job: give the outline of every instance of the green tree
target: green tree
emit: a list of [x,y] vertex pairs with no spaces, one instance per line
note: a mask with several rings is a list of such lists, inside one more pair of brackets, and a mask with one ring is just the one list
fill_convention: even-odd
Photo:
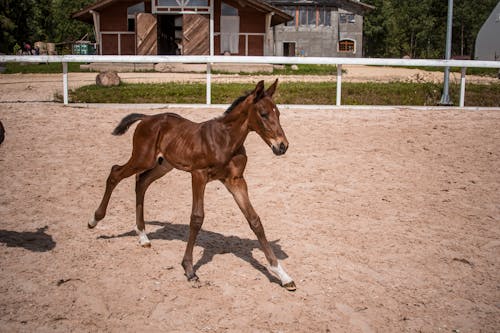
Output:
[[[364,0],[369,4],[374,5],[376,9],[366,14],[364,21],[364,39],[365,55],[372,57],[400,57],[406,55],[416,58],[444,58],[448,2],[443,0],[423,0],[419,1],[405,0]],[[452,55],[473,55],[475,39],[482,25],[496,5],[498,0],[454,0],[454,18],[452,40]]]
[[71,18],[71,14],[94,2],[94,0],[0,0],[0,52],[9,53],[13,53],[13,48],[16,43],[20,45],[24,42],[29,42],[32,44],[37,41],[53,42],[57,43],[72,42],[86,35],[93,37],[93,26],[77,21]]
[[34,15],[33,6],[35,2],[34,0],[0,0],[0,23],[1,27],[0,40],[0,52],[7,53],[11,53],[16,42],[20,45],[24,42],[28,42],[33,35],[33,32],[35,28],[31,23]]
[[77,40],[88,34],[89,36],[93,36],[93,26],[76,20],[71,18],[72,14],[78,11],[91,3],[96,2],[93,0],[52,0],[52,13],[54,20],[53,33],[51,37],[55,42],[68,42]]
[[477,0],[473,2],[466,0],[454,0],[453,45],[453,54],[458,55],[473,56],[474,54],[475,40],[478,33],[483,24],[499,1],[495,0]]

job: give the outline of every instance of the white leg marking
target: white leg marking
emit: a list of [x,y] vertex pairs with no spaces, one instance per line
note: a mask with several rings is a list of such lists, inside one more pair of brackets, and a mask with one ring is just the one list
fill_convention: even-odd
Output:
[[277,267],[269,266],[269,270],[278,277],[281,281],[282,285],[284,285],[293,281],[293,280],[285,271],[282,267],[279,261]]
[[141,246],[146,247],[150,246],[151,244],[150,240],[149,240],[145,231],[140,231],[136,226],[135,230],[136,232],[139,236],[139,242]]
[[98,223],[99,222],[94,219],[96,218],[92,218],[92,219],[88,224],[89,227],[94,228]]

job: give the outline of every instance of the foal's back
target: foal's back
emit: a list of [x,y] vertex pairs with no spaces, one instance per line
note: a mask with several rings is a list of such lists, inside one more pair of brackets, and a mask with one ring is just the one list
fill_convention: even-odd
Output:
[[150,142],[144,143],[154,150],[154,156],[161,156],[165,159],[173,166],[178,169],[189,171],[196,169],[203,169],[213,165],[218,165],[225,164],[230,156],[229,152],[225,151],[224,142],[224,134],[215,119],[199,123],[192,121],[174,113],[166,113],[162,114],[149,116],[141,121],[137,127],[134,136],[134,146],[141,145],[145,140]]

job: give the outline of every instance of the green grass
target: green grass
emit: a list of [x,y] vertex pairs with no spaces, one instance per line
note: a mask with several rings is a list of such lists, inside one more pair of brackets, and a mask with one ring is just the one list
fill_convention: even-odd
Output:
[[[13,74],[18,73],[27,74],[44,73],[42,74],[58,73],[62,73],[62,63],[6,63],[6,70],[3,74]],[[68,72],[89,72],[86,70],[81,70],[80,67],[81,63],[68,63]]]
[[[198,83],[183,84],[173,83],[151,84],[123,84],[119,86],[106,88],[93,85],[81,87],[70,92],[70,101],[78,103],[124,103],[128,104],[139,103],[205,103],[206,84]],[[441,85],[430,83],[343,83],[342,88],[342,105],[437,105],[441,96]],[[281,83],[275,96],[275,101],[279,104],[303,104],[334,105],[335,101],[336,83],[323,82],[321,83]],[[467,84],[466,89],[466,105],[477,106],[500,106],[500,84],[483,85]],[[246,91],[250,91],[255,85],[250,84],[212,84],[212,104],[228,104]],[[451,84],[450,89],[450,97],[456,105],[459,100],[459,85]]]
[[[480,68],[470,67],[472,68],[467,68],[466,73],[468,75],[472,75],[492,77],[497,77],[499,69],[497,68]],[[404,68],[417,69],[433,72],[443,72],[444,74],[444,68],[442,67],[425,66],[423,67],[407,66]],[[450,71],[452,72],[456,72],[460,73],[462,68],[458,67],[450,67]]]

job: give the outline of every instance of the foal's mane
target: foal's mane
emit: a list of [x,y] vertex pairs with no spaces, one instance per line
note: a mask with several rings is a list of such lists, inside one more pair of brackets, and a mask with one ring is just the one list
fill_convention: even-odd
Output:
[[233,102],[224,113],[224,115],[228,114],[233,110],[235,109],[237,105],[238,105],[247,98],[250,94],[251,93],[246,93],[246,94],[239,97],[233,101]]

